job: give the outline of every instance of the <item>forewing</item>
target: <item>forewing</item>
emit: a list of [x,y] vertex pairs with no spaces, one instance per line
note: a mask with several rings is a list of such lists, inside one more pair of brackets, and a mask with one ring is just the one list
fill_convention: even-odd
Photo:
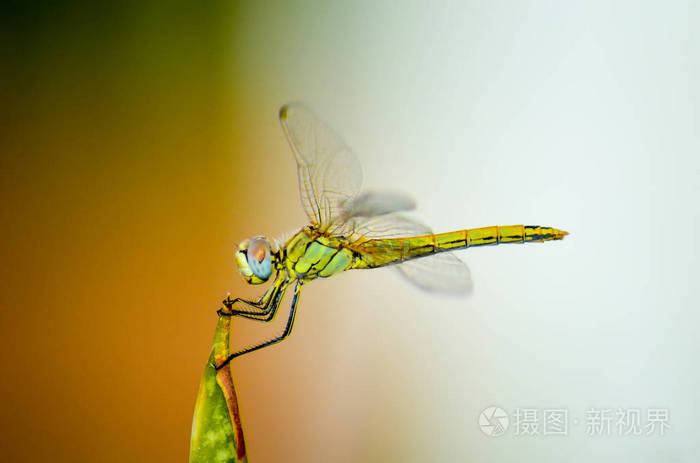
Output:
[[304,208],[312,224],[322,230],[326,229],[341,215],[342,205],[352,201],[359,191],[362,179],[362,173],[360,163],[340,137],[336,134],[311,111],[303,105],[297,103],[283,106],[280,111],[280,121],[297,163],[300,197]]

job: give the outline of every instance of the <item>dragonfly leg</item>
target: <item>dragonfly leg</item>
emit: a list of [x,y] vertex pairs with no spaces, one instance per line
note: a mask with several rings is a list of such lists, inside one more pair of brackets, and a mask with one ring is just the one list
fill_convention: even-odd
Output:
[[288,320],[283,332],[278,336],[256,345],[231,354],[222,362],[218,365],[215,366],[217,370],[222,368],[235,358],[240,356],[263,348],[281,341],[288,337],[291,332],[296,314],[301,287],[301,283],[297,282],[295,287]]
[[220,316],[238,316],[249,319],[264,321],[268,321],[272,319],[288,285],[288,280],[282,278],[277,280],[257,302],[240,298],[232,299],[228,296],[223,302],[226,309],[219,309],[216,313]]

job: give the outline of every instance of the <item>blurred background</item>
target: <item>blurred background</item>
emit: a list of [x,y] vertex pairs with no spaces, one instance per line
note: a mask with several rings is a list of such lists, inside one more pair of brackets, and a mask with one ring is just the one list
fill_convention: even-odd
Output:
[[[349,273],[306,287],[292,336],[284,343],[236,360],[233,367],[251,462],[308,461],[666,461],[689,462],[697,460],[698,372],[698,247],[700,164],[700,40],[697,34],[700,10],[695,2],[496,2],[321,2],[124,2],[100,5],[8,3],[3,9],[1,141],[2,287],[0,293],[1,445],[4,461],[186,461],[196,390],[210,347],[219,301],[226,295],[257,297],[264,289],[247,287],[234,268],[233,252],[239,241],[257,234],[275,236],[300,228],[306,220],[298,198],[294,163],[276,118],[280,105],[303,100],[347,141],[363,163],[366,187],[407,190],[419,201],[416,217],[440,231],[509,223],[552,225],[572,232],[563,242],[473,249],[459,254],[470,264],[476,289],[469,299],[439,297],[416,290],[387,269]],[[666,409],[669,427],[664,435],[589,435],[587,410]],[[500,406],[511,416],[511,427],[502,437],[488,437],[477,424],[480,412],[490,406]],[[236,321],[234,337],[242,345],[277,333],[284,319],[271,326]],[[544,409],[567,409],[570,424],[566,436],[543,436]],[[539,409],[539,436],[518,435],[512,423],[517,409]]]

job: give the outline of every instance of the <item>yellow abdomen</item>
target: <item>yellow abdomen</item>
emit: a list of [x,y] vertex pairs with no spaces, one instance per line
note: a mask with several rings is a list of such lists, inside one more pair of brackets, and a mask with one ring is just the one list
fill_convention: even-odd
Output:
[[568,232],[549,227],[529,225],[509,225],[507,226],[495,226],[462,230],[438,234],[432,234],[420,236],[370,240],[354,245],[353,248],[359,255],[354,259],[353,268],[371,268],[391,264],[440,252],[450,251],[469,247],[505,243],[540,242],[562,239]]

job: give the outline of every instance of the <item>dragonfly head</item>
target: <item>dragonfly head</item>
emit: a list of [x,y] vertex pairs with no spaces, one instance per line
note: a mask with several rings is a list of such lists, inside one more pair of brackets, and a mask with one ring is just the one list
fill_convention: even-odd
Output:
[[272,272],[272,260],[271,243],[264,237],[258,236],[241,242],[235,256],[238,269],[245,279],[250,284],[262,284],[269,280]]

